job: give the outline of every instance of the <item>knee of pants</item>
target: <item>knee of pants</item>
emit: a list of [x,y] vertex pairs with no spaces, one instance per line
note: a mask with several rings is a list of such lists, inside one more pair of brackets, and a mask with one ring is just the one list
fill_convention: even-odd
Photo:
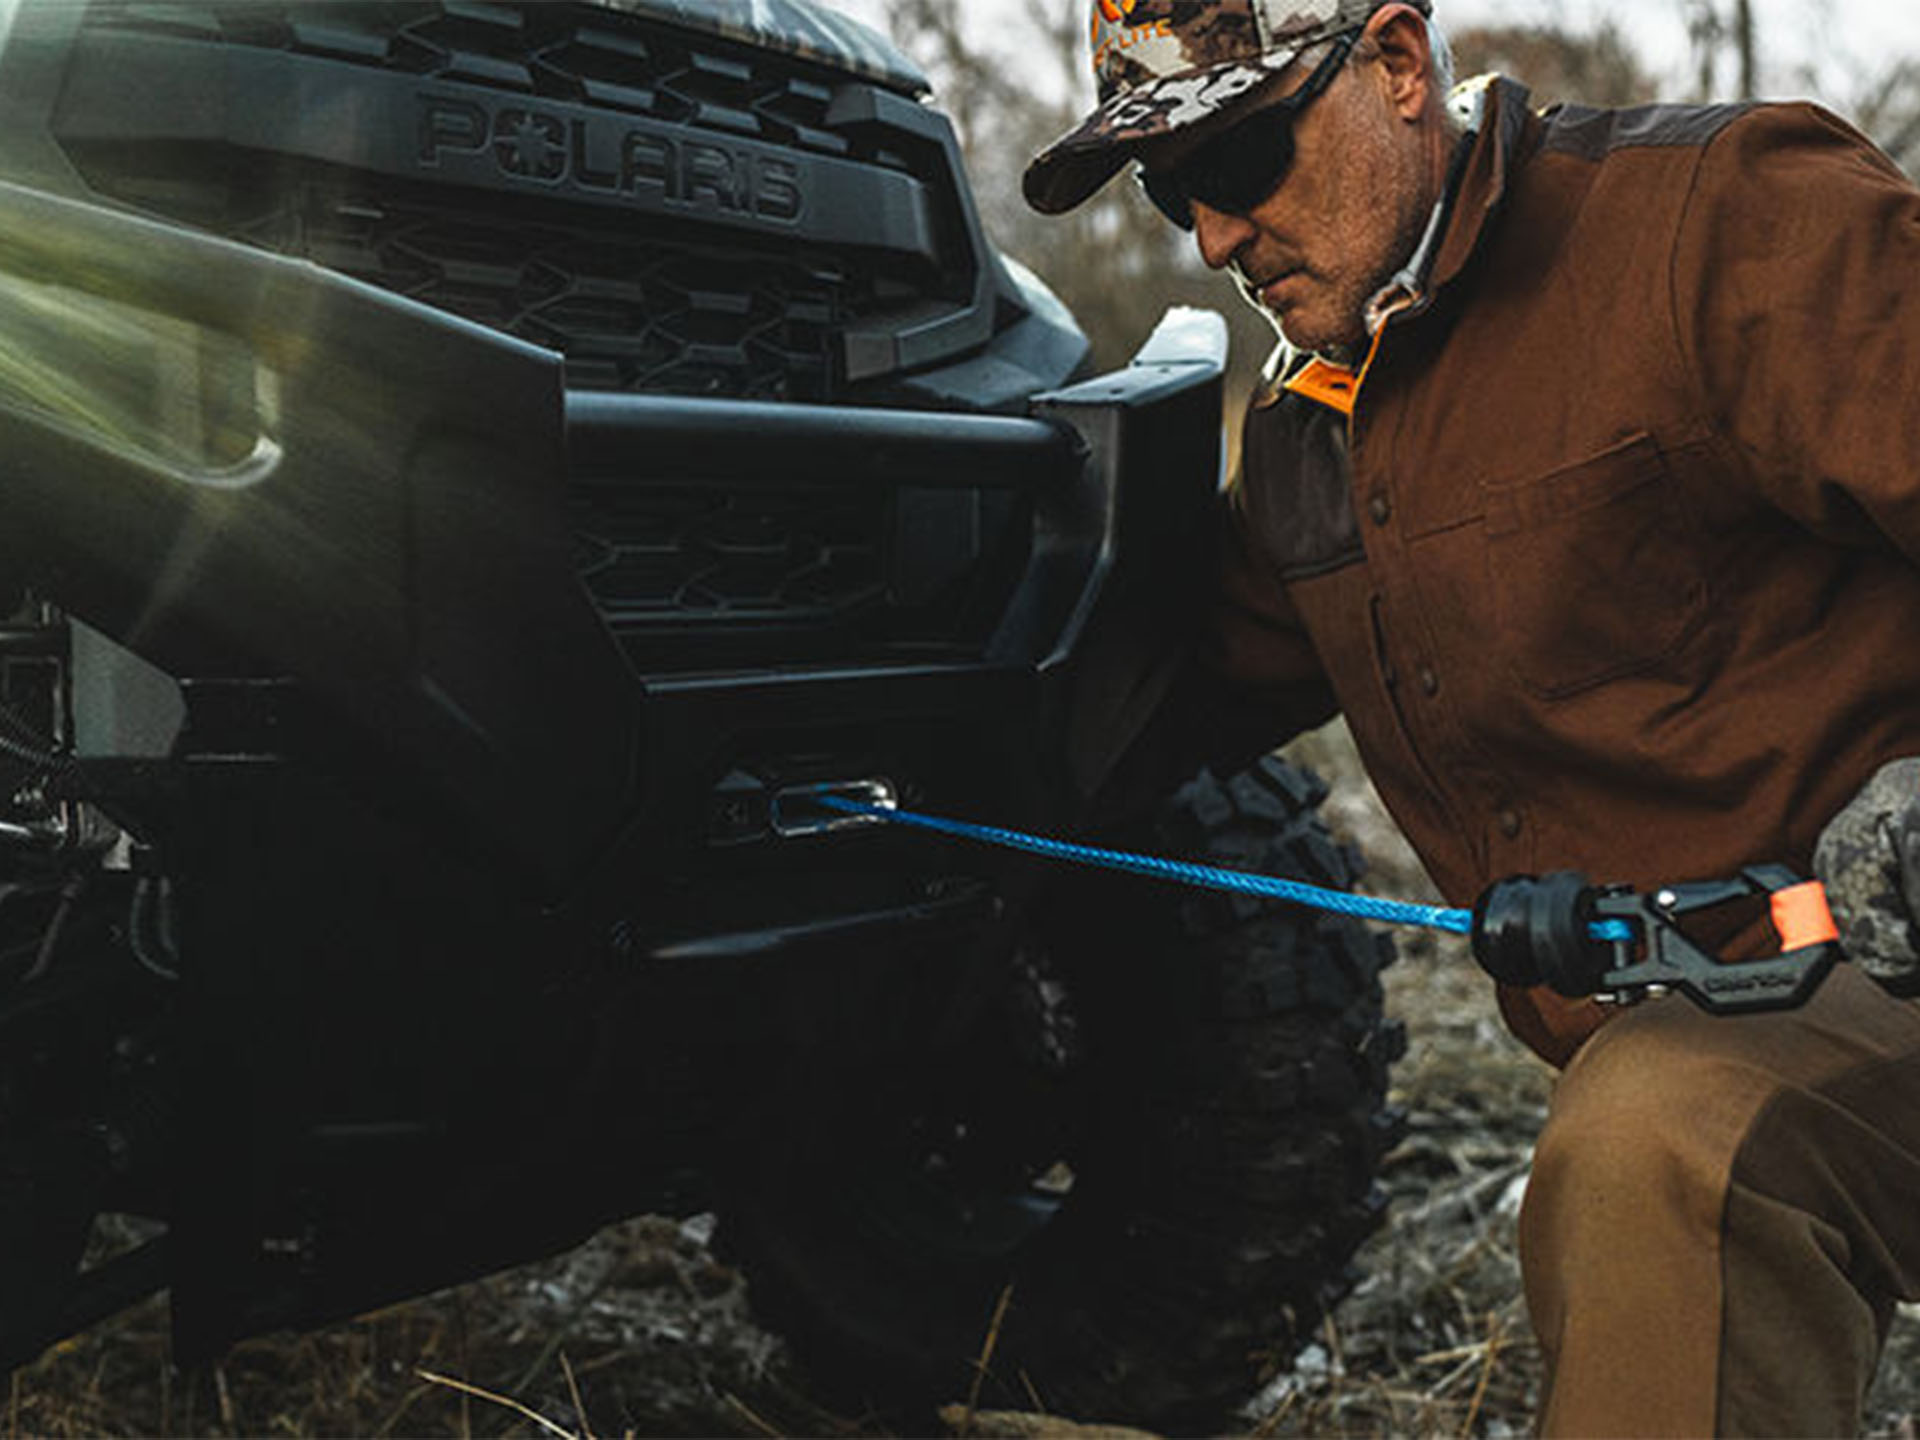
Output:
[[1537,1150],[1522,1217],[1523,1256],[1531,1273],[1538,1265],[1607,1266],[1610,1259],[1657,1254],[1674,1244],[1716,1244],[1733,1160],[1746,1128],[1779,1082],[1762,1067],[1715,1044],[1716,1033],[1701,1025],[1686,1001],[1676,998],[1614,1021],[1587,1043],[1560,1079]]

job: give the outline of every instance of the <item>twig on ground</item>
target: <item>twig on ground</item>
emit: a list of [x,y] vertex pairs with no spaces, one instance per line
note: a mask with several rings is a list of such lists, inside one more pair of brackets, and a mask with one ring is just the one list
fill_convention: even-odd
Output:
[[1456,1211],[1484,1219],[1480,1201],[1490,1192],[1503,1192],[1513,1179],[1527,1171],[1528,1163],[1523,1160],[1493,1169],[1460,1189],[1444,1189],[1430,1200],[1399,1217],[1395,1222],[1409,1229],[1451,1218]]
[[563,1440],[580,1440],[576,1436],[537,1411],[516,1400],[454,1378],[423,1369],[416,1369],[416,1374],[429,1383],[443,1386],[515,1411]]
[[1483,1361],[1484,1347],[1468,1347],[1471,1353],[1457,1362],[1451,1370],[1429,1389],[1428,1393],[1435,1398],[1447,1396],[1459,1382],[1474,1372]]
[[1010,1281],[1002,1290],[997,1301],[978,1357],[974,1363],[975,1372],[971,1380],[958,1434],[964,1436],[972,1434],[981,1389],[986,1378],[1011,1299],[1014,1285]]
[[601,1369],[631,1361],[632,1357],[629,1353],[616,1349],[585,1360],[573,1366],[573,1373],[577,1376],[588,1376]]
[[760,1433],[776,1440],[781,1436],[781,1432],[762,1417],[737,1396],[729,1392],[723,1395],[723,1402]]
[[226,1373],[224,1366],[216,1364],[213,1370],[219,1414],[222,1423],[230,1433],[236,1433],[238,1428]]
[[1048,1408],[1027,1370],[1023,1367],[1019,1371],[1019,1378],[1033,1409],[1034,1413],[1045,1414]]
[[[469,1350],[469,1330],[464,1298],[456,1297],[454,1305],[454,1321],[461,1371],[467,1374],[473,1373]],[[471,1409],[471,1397],[463,1392],[459,1398],[461,1440],[472,1440]]]
[[564,1350],[559,1351],[559,1362],[566,1380],[581,1432],[586,1440],[596,1440],[586,1414],[579,1387],[572,1367]]
[[1462,1440],[1471,1435],[1473,1426],[1485,1397],[1499,1354],[1505,1346],[1505,1326],[1497,1312],[1490,1316],[1485,1362],[1460,1432]]
[[[1451,1364],[1464,1360],[1483,1361],[1491,1342],[1483,1340],[1464,1345],[1427,1353],[1414,1358],[1411,1363],[1416,1366],[1423,1366],[1439,1364]],[[1503,1346],[1507,1343],[1503,1338],[1499,1343]]]
[[1266,1440],[1277,1432],[1279,1426],[1300,1399],[1300,1392],[1298,1388],[1289,1386],[1280,1401],[1252,1432],[1249,1440]]
[[1345,1365],[1341,1342],[1333,1313],[1330,1309],[1324,1316],[1324,1329],[1329,1359],[1329,1374],[1335,1376],[1345,1375]]
[[432,1385],[422,1384],[411,1388],[398,1404],[372,1433],[376,1440],[384,1440],[392,1433],[399,1422],[417,1401],[433,1389]]

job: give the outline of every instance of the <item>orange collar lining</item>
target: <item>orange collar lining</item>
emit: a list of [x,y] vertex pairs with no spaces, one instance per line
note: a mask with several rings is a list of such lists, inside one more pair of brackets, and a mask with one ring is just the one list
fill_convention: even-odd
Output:
[[1284,382],[1282,388],[1328,407],[1347,417],[1352,418],[1361,378],[1348,368],[1315,357]]

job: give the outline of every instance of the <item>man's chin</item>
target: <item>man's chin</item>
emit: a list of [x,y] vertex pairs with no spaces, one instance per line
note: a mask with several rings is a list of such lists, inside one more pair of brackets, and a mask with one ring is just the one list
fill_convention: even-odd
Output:
[[1277,330],[1293,349],[1345,362],[1349,356],[1364,353],[1365,339],[1364,330],[1349,323],[1334,322],[1302,312],[1300,307],[1273,308],[1263,307]]
[[1268,320],[1280,337],[1294,350],[1333,357],[1349,353],[1365,345],[1364,325],[1352,317],[1335,318],[1325,313],[1326,308],[1307,300],[1270,303],[1243,277],[1237,277],[1236,289],[1244,301]]

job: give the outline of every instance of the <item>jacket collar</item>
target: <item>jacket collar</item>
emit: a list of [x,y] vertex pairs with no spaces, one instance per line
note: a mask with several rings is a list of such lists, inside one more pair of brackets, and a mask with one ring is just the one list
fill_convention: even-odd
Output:
[[1478,249],[1483,236],[1506,197],[1510,180],[1533,142],[1538,123],[1533,116],[1528,88],[1502,76],[1487,81],[1482,123],[1476,135],[1430,274],[1429,293],[1438,292],[1462,272]]
[[[1539,122],[1532,115],[1528,88],[1504,77],[1492,76],[1462,86],[1450,103],[1469,125],[1429,224],[1409,261],[1368,304],[1368,328],[1373,337],[1369,362],[1387,323],[1397,316],[1420,313],[1470,262],[1506,196],[1509,179],[1533,143]],[[1293,349],[1283,338],[1266,364],[1255,402],[1259,408],[1275,402],[1282,390],[1294,390],[1349,416],[1367,367],[1357,361],[1342,363]]]

